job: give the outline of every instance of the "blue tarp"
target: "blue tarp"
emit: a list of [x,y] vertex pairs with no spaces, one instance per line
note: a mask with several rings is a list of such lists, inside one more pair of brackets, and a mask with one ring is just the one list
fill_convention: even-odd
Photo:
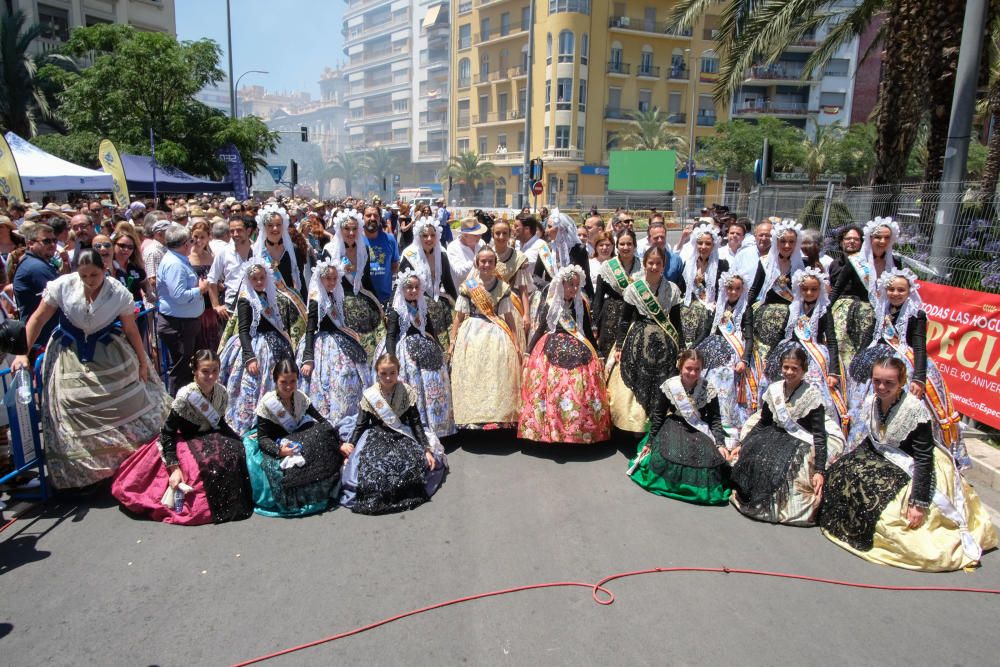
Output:
[[[200,179],[175,168],[163,166],[156,162],[156,190],[160,193],[232,192],[235,188],[231,182]],[[153,193],[153,159],[149,156],[121,154],[121,159],[130,193]]]

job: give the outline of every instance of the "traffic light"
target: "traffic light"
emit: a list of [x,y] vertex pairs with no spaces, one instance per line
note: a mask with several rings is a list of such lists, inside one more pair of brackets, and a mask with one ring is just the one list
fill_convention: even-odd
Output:
[[300,126],[301,140],[303,142],[309,142],[308,135],[308,126]]
[[293,184],[297,184],[298,178],[298,165],[294,160],[290,160],[290,182]]

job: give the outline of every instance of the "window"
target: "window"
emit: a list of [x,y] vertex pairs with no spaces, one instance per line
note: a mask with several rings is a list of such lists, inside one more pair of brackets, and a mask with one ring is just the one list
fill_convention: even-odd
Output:
[[552,57],[552,37],[551,33],[547,33],[546,40],[546,63],[551,65]]
[[38,12],[38,24],[42,27],[41,36],[45,38],[66,41],[69,39],[69,11],[63,8],[55,7],[39,3],[37,6]]
[[458,70],[458,87],[461,88],[470,86],[471,82],[471,61],[467,58],[463,58],[459,61]]
[[557,78],[557,110],[570,110],[572,103],[572,78]]
[[487,81],[489,73],[489,55],[484,53],[481,57],[479,74],[480,78],[479,81],[483,82]]
[[478,144],[478,149],[479,155],[483,155],[487,154],[488,150],[488,142],[487,137],[479,137]]
[[682,94],[679,92],[670,92],[668,98],[668,113],[672,115],[682,113]]
[[583,33],[581,39],[580,58],[581,64],[585,65],[588,64],[589,50],[589,37],[588,33]]
[[578,111],[585,111],[587,100],[587,80],[582,78],[579,82]]
[[509,68],[509,50],[505,48],[500,51],[497,72],[503,77],[508,76],[507,71]]
[[616,132],[610,131],[606,133],[606,147],[608,151],[617,149],[619,141]]
[[521,8],[521,29],[526,31],[529,27],[530,19],[530,6],[526,6]]
[[457,128],[468,128],[470,124],[470,102],[468,99],[458,100],[457,113]]
[[671,64],[669,78],[672,79],[687,79],[687,66],[684,53],[680,48],[675,48],[671,55]]
[[650,32],[654,32],[656,23],[656,7],[647,7],[644,9],[643,30]]
[[643,112],[651,110],[652,91],[648,89],[640,89],[638,99],[638,110]]
[[578,188],[578,175],[574,173],[567,175],[566,185],[567,191],[567,197],[570,202],[577,196]]
[[408,141],[409,137],[409,130],[406,128],[398,128],[393,130],[392,137],[393,142],[404,142]]
[[585,132],[585,128],[582,126],[577,126],[577,135],[576,148],[580,150],[584,150]]
[[503,12],[500,17],[500,36],[507,36],[510,32],[510,16],[509,12]]
[[526,74],[528,67],[529,52],[528,45],[523,45],[521,52],[521,60],[520,67],[521,69],[520,74]]
[[544,129],[544,134],[543,147],[547,149],[550,144],[550,128],[546,125]]
[[828,92],[821,92],[819,103],[821,107],[836,107],[843,108],[846,103],[846,93]]
[[648,76],[653,74],[653,53],[652,48],[648,46],[644,46],[641,56],[639,74]]
[[830,60],[824,70],[824,75],[845,77],[849,75],[850,60],[835,58]]
[[719,58],[714,52],[711,51],[704,53],[701,59],[701,73],[717,74],[719,71]]
[[546,111],[549,110],[551,101],[551,80],[546,80],[545,93],[545,107]]
[[622,72],[622,66],[623,50],[620,44],[616,42],[612,46],[610,50],[609,68],[609,72]]
[[471,24],[464,24],[459,26],[459,40],[458,49],[466,49],[471,47]]
[[518,131],[518,150],[523,152],[525,147],[525,135],[524,131]]
[[572,62],[574,57],[575,43],[574,32],[567,30],[562,30],[559,35],[559,55],[558,62]]
[[500,147],[507,148],[507,134],[499,134],[497,140],[497,146]]
[[486,41],[490,39],[491,26],[490,25],[490,18],[481,18],[480,33],[480,41],[482,42]]
[[570,128],[566,125],[556,126],[555,141],[555,149],[569,149],[570,133]]
[[392,106],[393,112],[399,113],[408,111],[408,99],[402,99],[400,100],[393,100]]
[[457,139],[457,153],[469,153],[470,141],[467,137],[463,139]]
[[488,121],[488,115],[490,111],[490,99],[489,95],[481,95],[479,98],[479,121],[477,122],[483,123]]
[[497,96],[497,102],[498,120],[506,120],[508,116],[508,92],[499,92]]
[[621,100],[622,88],[608,88],[608,99],[607,103],[610,110],[619,110],[621,107]]
[[566,12],[574,12],[590,15],[590,0],[549,0],[549,13],[552,14]]

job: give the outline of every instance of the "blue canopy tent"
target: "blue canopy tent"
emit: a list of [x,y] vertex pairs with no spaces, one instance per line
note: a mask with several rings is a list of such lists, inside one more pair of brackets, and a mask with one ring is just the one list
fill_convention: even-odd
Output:
[[155,173],[156,191],[160,193],[234,192],[234,184],[229,181],[215,181],[198,178],[173,167],[165,167],[155,162],[151,156],[120,154],[129,193],[152,193],[154,189],[154,165]]

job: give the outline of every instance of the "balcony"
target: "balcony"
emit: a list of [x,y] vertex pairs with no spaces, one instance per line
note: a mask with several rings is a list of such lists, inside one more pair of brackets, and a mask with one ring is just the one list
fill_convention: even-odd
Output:
[[819,42],[814,33],[804,35],[800,38],[786,47],[786,50],[792,52],[806,52],[813,51],[818,48]]
[[363,12],[364,10],[377,5],[385,4],[385,0],[348,0],[347,7],[344,11],[344,17],[346,18]]
[[670,21],[658,21],[646,19],[645,17],[611,16],[608,23],[608,27],[613,30],[640,32],[672,38],[690,38],[694,32],[690,29],[680,31],[670,28]]
[[[618,120],[628,122],[633,120],[632,115],[635,111],[628,109],[623,109],[619,107],[606,107],[605,110],[604,118],[608,120]],[[660,111],[657,117],[660,122],[665,123],[682,125],[686,124],[686,113],[672,113]]]
[[524,155],[523,151],[506,151],[508,152],[495,153],[491,155],[487,154],[482,157],[497,165],[522,165],[524,160]]
[[506,0],[475,0],[475,7],[486,7],[501,3]]
[[617,61],[609,61],[607,64],[607,68],[606,73],[613,75],[629,76],[630,72],[630,64]]
[[804,66],[800,63],[791,63],[779,61],[769,65],[757,65],[750,68],[747,73],[747,81],[801,81],[804,85],[820,83],[817,79],[802,80],[805,70]]
[[519,110],[507,110],[504,111],[480,113],[475,115],[475,124],[480,125],[498,123],[508,123],[522,121],[524,120],[524,112]]
[[660,76],[660,66],[649,65],[645,66],[640,65],[636,72],[636,76],[642,78],[649,78],[658,79]]
[[459,113],[456,119],[456,128],[460,130],[465,129],[469,129],[471,124],[471,115],[467,113]]
[[497,28],[488,32],[475,34],[473,38],[473,43],[477,45],[494,42],[522,35],[527,36],[527,26],[523,27],[518,23],[513,23],[506,26],[497,26]]
[[352,114],[350,120],[354,124],[388,119],[398,116],[408,117],[410,113],[408,109],[401,110],[397,110],[390,108],[383,108],[385,109],[365,110],[359,115]]
[[809,110],[807,102],[790,102],[779,101],[771,102],[757,101],[759,102],[747,103],[735,106],[733,111],[734,115],[748,116],[755,115],[796,116],[805,116],[809,114],[818,113],[818,110]]
[[443,161],[446,151],[443,142],[420,142],[418,145],[418,159],[425,160],[434,160]]
[[471,80],[464,78],[458,80],[457,85],[457,89],[460,90],[468,89],[471,85]]
[[345,36],[345,44],[356,41],[365,41],[373,38],[401,27],[406,27],[410,25],[410,20],[409,15],[393,18],[386,22],[377,22],[370,25],[353,26],[347,29],[347,33]]
[[447,116],[443,114],[429,114],[425,112],[420,114],[418,121],[420,129],[427,130],[438,130],[447,128]]
[[364,97],[377,92],[389,92],[396,89],[403,89],[410,86],[410,82],[408,79],[399,81],[391,78],[369,82],[365,82],[360,86],[352,86],[347,95],[345,95],[345,99]]
[[450,59],[448,51],[446,50],[431,53],[429,52],[424,52],[419,55],[419,65],[422,67],[434,68],[432,67],[450,67]]
[[350,67],[358,67],[364,65],[371,65],[390,61],[399,58],[408,56],[410,49],[408,45],[406,47],[387,49],[374,53],[361,54],[361,58],[356,58],[352,57],[349,63]]
[[697,125],[703,127],[712,127],[716,124],[717,120],[717,116],[714,114],[703,114],[699,113],[697,117]]
[[689,81],[689,71],[687,67],[683,65],[672,65],[667,72],[667,79],[673,81]]
[[584,161],[584,151],[579,149],[571,148],[555,148],[553,149],[547,149],[543,151],[543,159],[562,161]]

